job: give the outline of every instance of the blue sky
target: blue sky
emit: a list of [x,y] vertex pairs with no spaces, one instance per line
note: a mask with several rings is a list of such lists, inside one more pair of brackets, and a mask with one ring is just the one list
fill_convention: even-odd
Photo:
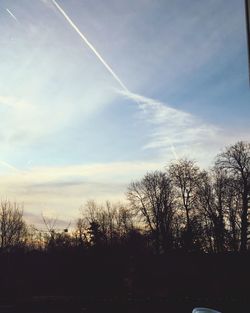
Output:
[[87,1],[81,0],[58,0],[57,4],[62,8],[128,90],[123,90],[117,81],[69,23],[52,0],[2,0],[0,6],[1,37],[0,42],[0,110],[1,115],[0,134],[1,145],[0,164],[0,177],[1,197],[21,202],[30,221],[37,222],[41,213],[54,215],[61,219],[69,220],[77,216],[79,207],[87,200],[95,198],[100,201],[123,199],[127,184],[133,179],[138,179],[147,171],[161,169],[173,159],[184,156],[195,159],[203,168],[211,165],[217,153],[226,146],[238,140],[249,140],[250,98],[244,13],[244,1],[227,0],[173,0],[126,0]]

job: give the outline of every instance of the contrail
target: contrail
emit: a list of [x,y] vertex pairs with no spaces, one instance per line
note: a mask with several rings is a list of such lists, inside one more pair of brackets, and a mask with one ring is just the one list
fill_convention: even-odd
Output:
[[19,21],[18,20],[14,14],[7,8],[6,9],[6,10],[15,21]]
[[10,164],[4,161],[0,160],[0,164],[3,165],[3,166],[15,171],[18,171],[19,173],[19,169],[18,169]]
[[[146,99],[148,103],[150,103],[153,107],[152,99],[146,98],[132,92],[129,89],[123,82],[109,65],[98,52],[96,49],[89,41],[75,24],[60,5],[58,4],[56,0],[51,0],[52,2],[63,16],[70,25],[77,33],[81,38],[86,45],[87,43],[87,45],[96,56],[99,60],[113,77],[119,84],[123,90],[119,92],[132,100],[140,106],[141,103]],[[178,157],[175,148],[173,144],[171,144],[171,151],[176,159]]]
[[119,84],[122,88],[123,90],[127,92],[129,91],[125,84],[122,81],[118,76],[108,64],[102,57],[95,48],[88,40],[79,29],[66,13],[62,8],[56,1],[57,0],[52,0],[53,3],[59,11],[64,17],[71,26],[77,33],[81,38],[87,45],[97,57],[99,60],[105,67],[113,77]]

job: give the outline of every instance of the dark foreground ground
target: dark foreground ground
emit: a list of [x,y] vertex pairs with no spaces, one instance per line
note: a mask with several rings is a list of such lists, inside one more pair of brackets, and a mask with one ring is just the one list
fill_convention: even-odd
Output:
[[0,313],[26,312],[31,313],[46,313],[69,312],[102,313],[106,312],[113,313],[174,313],[191,312],[194,307],[208,307],[216,309],[224,313],[250,313],[250,254],[229,253],[220,255],[191,254],[175,253],[158,256],[142,252],[133,254],[118,250],[89,252],[75,251],[65,251],[53,253],[36,252],[28,253],[10,253],[0,255]]
[[51,297],[49,298],[20,299],[14,302],[8,301],[4,301],[0,306],[0,313],[12,313],[16,312],[39,313],[62,313],[66,312],[77,313],[101,313],[105,312],[114,313],[141,313],[173,313],[192,312],[193,307],[208,307],[216,309],[224,313],[245,313],[250,312],[250,303],[249,299],[232,299],[234,298],[216,299],[201,298],[193,299],[166,299],[162,298],[154,299],[129,299],[125,300],[103,299],[88,301],[79,298],[55,297]]

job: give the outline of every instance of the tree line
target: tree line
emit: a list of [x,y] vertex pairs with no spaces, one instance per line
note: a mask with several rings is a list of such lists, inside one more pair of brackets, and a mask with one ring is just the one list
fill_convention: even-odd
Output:
[[32,250],[93,249],[106,249],[110,247],[125,247],[132,250],[144,249],[156,254],[163,254],[172,251],[218,253],[244,251],[248,250],[249,238],[250,184],[250,143],[241,141],[226,148],[222,153],[218,154],[212,168],[208,170],[201,169],[194,160],[182,159],[173,162],[163,170],[146,173],[144,177],[129,184],[127,191],[127,203],[112,203],[108,201],[101,205],[93,201],[88,201],[82,209],[81,216],[77,219],[73,232],[66,229],[62,231],[56,231],[56,221],[43,218],[46,231],[40,230],[24,222],[22,209],[15,203],[3,200],[0,204],[0,247],[2,251],[20,248]]

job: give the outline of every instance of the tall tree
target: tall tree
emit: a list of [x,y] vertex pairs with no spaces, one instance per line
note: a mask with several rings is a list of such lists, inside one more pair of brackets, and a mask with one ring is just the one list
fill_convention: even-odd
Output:
[[242,141],[241,141],[229,147],[222,153],[218,155],[216,163],[218,167],[226,169],[229,171],[233,179],[234,179],[238,182],[237,184],[240,191],[242,204],[240,213],[241,219],[241,230],[240,251],[247,251],[248,220],[249,199],[250,195],[250,144]]
[[174,195],[173,186],[171,180],[166,173],[158,171],[152,173],[148,173],[139,181],[130,183],[127,195],[132,208],[140,215],[153,236],[155,243],[157,252],[159,253],[161,249],[165,251],[171,248],[173,243],[172,232],[172,224],[174,213]]
[[15,246],[19,246],[19,245],[24,243],[26,239],[27,229],[26,224],[23,219],[23,210],[19,207],[17,203],[12,203],[9,201],[2,201],[0,204],[0,248],[7,248]]
[[200,172],[199,168],[194,161],[185,159],[181,159],[175,163],[170,165],[169,170],[170,175],[173,181],[177,191],[177,195],[179,207],[184,213],[186,217],[186,225],[184,233],[183,231],[184,240],[184,244],[187,249],[191,248],[193,244],[194,231],[194,227],[196,223],[193,223],[192,219],[196,219],[195,216],[195,210],[197,206],[197,190],[199,183],[200,176]]
[[220,170],[215,169],[212,173],[212,175],[205,171],[202,173],[198,188],[199,204],[203,210],[204,214],[204,219],[208,219],[212,224],[211,233],[212,238],[215,245],[214,250],[218,252],[223,252],[225,249],[225,236],[226,232],[225,227],[225,218],[227,207],[227,191],[226,193],[228,187],[227,182],[227,177],[225,172]]

